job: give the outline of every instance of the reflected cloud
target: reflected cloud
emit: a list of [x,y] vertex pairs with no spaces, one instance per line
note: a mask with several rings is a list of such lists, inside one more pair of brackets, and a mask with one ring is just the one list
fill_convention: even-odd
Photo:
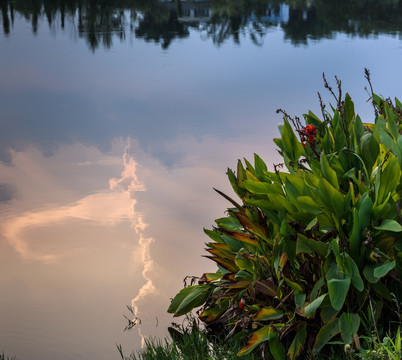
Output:
[[[44,198],[41,204],[35,208],[12,215],[5,216],[5,220],[0,227],[0,232],[12,247],[20,254],[23,259],[50,263],[55,262],[64,256],[64,252],[54,253],[45,253],[35,248],[35,244],[31,244],[28,236],[30,231],[41,228],[45,228],[57,224],[65,224],[74,220],[79,220],[94,223],[98,226],[115,226],[124,221],[129,221],[140,238],[140,246],[146,248],[147,239],[140,236],[145,226],[141,215],[137,214],[134,208],[136,203],[134,196],[135,191],[144,191],[145,187],[139,183],[136,173],[136,161],[126,153],[120,161],[124,167],[120,177],[109,179],[109,187],[85,196],[67,205],[46,205],[46,194],[42,194]],[[26,182],[33,184],[30,191],[34,192],[35,180],[43,185],[40,191],[46,188],[46,183],[49,182],[49,189],[54,191],[54,179],[42,168],[40,161],[32,159],[28,154],[14,153],[15,167],[11,170],[12,166],[5,167],[9,173],[15,172],[15,178],[22,172],[26,174]],[[78,163],[79,167],[98,165],[103,166],[116,165],[116,158],[105,158],[95,162],[90,161]],[[7,189],[4,185],[0,190]],[[146,254],[147,250],[141,251]],[[142,256],[146,260],[146,255]]]
[[[115,227],[116,242],[120,242],[121,230],[116,226],[126,223],[135,232],[134,245],[128,246],[128,251],[132,251],[131,258],[132,264],[126,264],[133,271],[139,268],[142,278],[134,285],[139,289],[131,301],[136,314],[140,311],[137,303],[152,294],[158,294],[150,275],[156,269],[149,249],[154,240],[145,234],[147,226],[141,213],[136,210],[136,194],[147,190],[139,180],[137,173],[137,162],[129,155],[130,145],[125,144],[126,151],[121,158],[102,155],[92,148],[79,146],[61,147],[53,158],[45,158],[35,149],[22,153],[13,152],[11,165],[6,166],[0,163],[0,167],[8,177],[18,179],[23,193],[34,192],[36,183],[42,184],[40,191],[44,201],[39,204],[36,199],[28,210],[19,210],[25,201],[29,200],[29,195],[8,205],[8,211],[3,214],[4,220],[0,227],[0,234],[25,261],[36,262],[44,264],[57,264],[71,254],[73,262],[77,244],[70,241],[71,234],[57,236],[57,231],[77,227],[82,230],[89,224],[96,228],[99,238],[106,227]],[[64,197],[62,186],[54,186],[60,180],[50,174],[49,168],[56,167],[63,168],[65,165],[70,172],[85,169],[98,173],[100,167],[108,172],[109,177],[104,176],[106,188],[97,190],[65,205],[46,204],[50,196],[44,192],[47,188],[60,195],[60,202]],[[117,166],[124,166],[119,176],[110,177],[110,170]],[[49,236],[53,227],[57,228],[56,237]],[[38,235],[41,231],[45,233],[45,239],[41,240]],[[30,189],[24,189],[23,183],[31,183]],[[21,179],[20,173],[25,173],[25,177]],[[74,158],[80,158],[80,162],[75,162]],[[86,242],[83,237],[79,242]]]
[[[143,267],[142,276],[145,281],[145,284],[141,286],[136,296],[132,300],[131,305],[134,311],[134,316],[137,317],[139,312],[137,302],[147,297],[148,295],[157,293],[156,289],[151,278],[151,273],[154,269],[154,263],[151,257],[150,246],[155,240],[151,237],[147,237],[144,232],[147,226],[147,225],[143,220],[143,216],[139,214],[135,214],[134,205],[133,203],[132,212],[132,225],[138,237],[140,260]],[[133,192],[134,191],[145,191],[145,186],[139,182],[136,172],[136,163],[132,157],[129,157],[127,152],[123,155],[124,169],[119,178],[112,178],[109,182],[111,190],[122,188],[125,191]],[[133,254],[133,261],[139,260],[137,258],[138,253],[136,250]],[[144,337],[139,329],[139,333],[142,339],[142,343],[144,343]]]
[[123,193],[110,192],[89,195],[70,205],[29,211],[18,216],[5,221],[0,228],[3,235],[14,248],[24,259],[29,260],[41,261],[47,263],[55,262],[63,256],[63,254],[48,253],[48,254],[39,253],[33,249],[25,238],[26,232],[32,229],[51,225],[76,219],[95,222],[100,226],[113,226],[120,222],[131,218],[130,213],[130,209],[135,201],[131,199],[128,193],[122,192]]
[[[46,157],[37,149],[32,147],[23,152],[11,152],[11,162],[7,165],[0,163],[0,171],[4,176],[4,183],[14,183],[19,196],[8,203],[0,204],[0,210],[4,219],[0,227],[0,240],[5,239],[26,263],[35,263],[49,266],[53,269],[68,266],[67,276],[80,276],[86,271],[86,281],[97,284],[104,283],[106,276],[112,283],[119,283],[120,278],[132,278],[127,303],[131,302],[135,315],[143,321],[136,330],[143,340],[149,336],[164,336],[166,329],[172,318],[166,311],[170,300],[182,286],[182,279],[187,275],[200,276],[203,271],[214,271],[215,265],[202,258],[205,239],[202,228],[212,226],[214,219],[220,217],[227,205],[225,200],[213,192],[213,186],[231,195],[231,190],[224,171],[227,165],[234,167],[238,158],[244,155],[251,160],[254,150],[267,160],[268,165],[275,161],[273,146],[267,144],[267,136],[244,136],[240,139],[222,141],[213,135],[196,139],[191,136],[178,138],[161,144],[167,155],[180,154],[178,162],[172,167],[168,167],[159,159],[144,151],[136,140],[115,140],[107,154],[101,153],[97,148],[80,144],[61,145],[54,155]],[[115,266],[125,262],[122,268],[109,275],[109,268],[98,268],[106,262]],[[119,252],[112,250],[115,245],[120,246]]]

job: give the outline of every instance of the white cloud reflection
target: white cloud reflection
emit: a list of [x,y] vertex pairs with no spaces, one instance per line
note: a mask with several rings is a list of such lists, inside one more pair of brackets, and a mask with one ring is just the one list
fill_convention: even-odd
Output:
[[[99,226],[114,226],[123,221],[127,220],[135,223],[136,229],[143,219],[135,213],[134,208],[136,201],[132,196],[133,191],[143,191],[144,187],[139,184],[135,172],[135,163],[132,158],[128,159],[125,153],[123,160],[125,167],[120,178],[112,178],[109,182],[109,188],[87,195],[67,205],[46,204],[46,194],[42,194],[44,203],[35,204],[39,207],[9,217],[2,223],[0,228],[3,236],[24,259],[49,263],[57,261],[64,255],[62,251],[57,253],[48,253],[43,249],[35,250],[35,244],[31,245],[28,234],[30,230],[75,220],[81,220],[89,222],[94,222]],[[32,161],[30,174],[44,181],[52,179],[46,179],[46,174],[41,173],[40,166],[35,167],[35,161]],[[33,177],[28,177],[24,180],[30,182]],[[17,163],[15,168],[18,169],[21,164]],[[50,184],[49,188],[54,188],[54,184]],[[33,186],[31,191],[36,192]],[[25,156],[30,157],[29,152]],[[27,162],[22,161],[22,165]],[[19,158],[23,157],[19,154]]]
[[[63,268],[62,276],[70,277],[72,292],[85,291],[86,283],[101,284],[105,287],[130,294],[125,304],[121,299],[117,307],[124,311],[124,305],[130,302],[142,323],[138,328],[138,333],[142,338],[152,336],[164,336],[172,318],[166,311],[172,298],[182,286],[182,279],[187,275],[201,276],[203,271],[215,271],[215,265],[202,257],[204,244],[208,240],[202,232],[202,227],[211,227],[215,218],[222,216],[228,202],[213,192],[212,187],[216,187],[230,194],[230,188],[225,174],[226,166],[235,167],[237,158],[244,156],[251,160],[254,150],[270,163],[275,161],[274,147],[265,136],[222,141],[211,136],[196,140],[192,137],[185,137],[163,144],[166,155],[178,157],[174,167],[168,168],[160,161],[142,150],[133,139],[130,145],[127,141],[115,140],[109,152],[105,154],[94,147],[79,144],[63,145],[51,156],[46,157],[33,147],[23,152],[13,152],[10,165],[0,164],[0,172],[3,176],[2,182],[14,185],[18,195],[7,203],[0,204],[0,212],[3,218],[0,228],[0,242],[6,240],[27,264],[34,263],[49,269]],[[130,284],[128,288],[117,290],[122,281]],[[131,338],[133,349],[141,341]],[[113,315],[119,321],[120,312]],[[46,316],[46,308],[40,310]],[[109,311],[101,307],[100,312]],[[121,332],[126,324],[122,323]],[[65,306],[69,307],[67,298]]]

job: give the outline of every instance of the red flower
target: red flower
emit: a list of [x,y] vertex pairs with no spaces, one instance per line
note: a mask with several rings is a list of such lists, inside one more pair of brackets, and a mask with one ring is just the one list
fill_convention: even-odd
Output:
[[241,299],[238,306],[239,306],[239,309],[243,309],[244,305],[245,307],[246,302],[244,298],[241,298]]
[[316,127],[313,125],[307,125],[305,128],[305,133],[310,136],[312,135],[316,135]]
[[310,144],[314,142],[315,138],[315,136],[313,135],[309,135],[309,136],[308,140]]

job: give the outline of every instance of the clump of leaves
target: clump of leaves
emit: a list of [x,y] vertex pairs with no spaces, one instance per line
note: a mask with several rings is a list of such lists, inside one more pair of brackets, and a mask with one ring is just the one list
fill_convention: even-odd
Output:
[[284,112],[284,123],[279,126],[281,137],[275,140],[287,171],[281,171],[277,165],[272,172],[258,155],[254,155],[254,166],[248,160],[238,161],[236,173],[228,168],[228,178],[239,200],[235,200],[216,190],[231,203],[227,216],[216,220],[216,228],[204,232],[213,240],[207,244],[208,257],[218,265],[217,273],[204,273],[198,284],[185,287],[174,298],[168,310],[176,316],[181,316],[200,306],[199,317],[211,332],[228,338],[241,330],[250,337],[247,344],[237,355],[246,355],[256,349],[277,360],[288,358],[295,359],[302,354],[313,357],[337,344],[360,349],[360,338],[368,331],[395,333],[401,322],[402,274],[401,176],[402,162],[402,103],[398,100],[384,99],[372,92],[369,73],[366,69],[375,116],[375,123],[364,123],[356,113],[351,97],[347,94],[342,98],[340,82],[337,78],[338,94],[334,93],[324,77],[324,84],[337,100],[329,113],[321,101],[322,119],[310,112],[304,115],[305,126]]

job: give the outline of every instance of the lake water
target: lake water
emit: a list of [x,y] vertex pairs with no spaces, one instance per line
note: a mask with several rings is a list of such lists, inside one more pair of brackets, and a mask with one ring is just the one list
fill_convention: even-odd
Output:
[[[297,7],[287,5],[295,2],[240,1],[185,2],[131,1],[78,1],[2,0],[0,20],[0,163],[0,352],[22,359],[119,359],[116,344],[122,344],[125,354],[140,347],[142,337],[163,336],[172,318],[166,312],[172,298],[183,285],[183,277],[215,270],[215,265],[203,257],[205,237],[201,228],[213,226],[214,219],[222,216],[228,203],[213,191],[214,186],[232,195],[225,173],[227,167],[235,168],[238,157],[251,159],[255,151],[271,166],[280,161],[273,142],[281,116],[274,111],[279,107],[298,117],[310,109],[319,114],[317,91],[327,100],[331,100],[323,87],[322,72],[335,85],[333,75],[342,79],[343,89],[351,94],[364,121],[372,121],[373,117],[365,89],[364,68],[370,69],[375,91],[386,97],[402,96],[402,4],[398,1],[383,2],[337,1],[299,1]],[[142,322],[130,332],[123,332],[127,322],[123,315],[130,316],[125,305],[133,305]]]

